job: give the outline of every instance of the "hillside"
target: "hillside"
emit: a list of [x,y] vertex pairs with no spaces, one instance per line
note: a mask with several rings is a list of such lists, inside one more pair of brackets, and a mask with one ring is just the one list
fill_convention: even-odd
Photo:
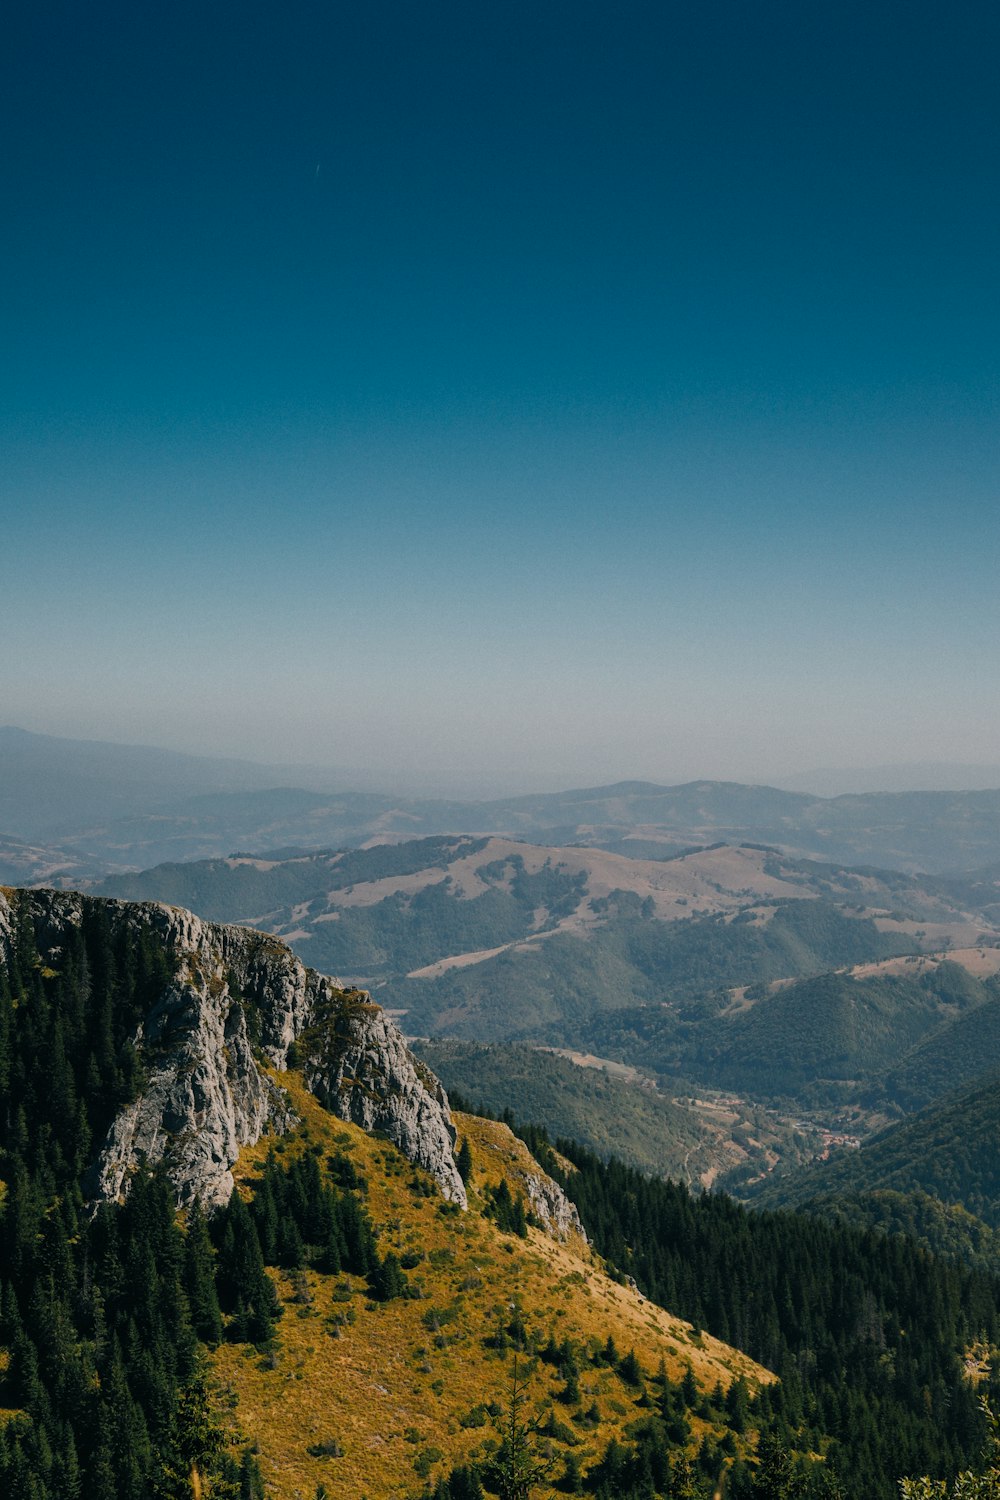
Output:
[[934,1255],[969,1265],[979,1271],[994,1275],[1000,1270],[1000,1231],[988,1226],[959,1204],[943,1202],[921,1191],[901,1192],[890,1189],[876,1189],[866,1192],[847,1192],[814,1198],[800,1206],[803,1210],[852,1229],[865,1229],[912,1241]]
[[584,1066],[552,1053],[514,1045],[490,1045],[449,1040],[412,1042],[414,1053],[428,1063],[451,1093],[499,1115],[506,1113],[544,1125],[552,1137],[570,1138],[602,1155],[615,1157],[643,1171],[695,1185],[711,1186],[722,1173],[730,1174],[728,1180],[751,1179],[771,1169],[777,1160],[807,1160],[820,1149],[817,1133],[804,1127],[800,1130],[763,1111],[728,1099],[695,1106],[689,1098],[680,1104],[644,1080],[625,1081],[598,1064]]
[[995,1066],[989,1076],[976,1085],[961,1090],[863,1144],[860,1151],[774,1179],[761,1190],[758,1201],[769,1206],[800,1206],[816,1198],[886,1191],[905,1194],[922,1193],[945,1204],[960,1205],[993,1230],[1000,1229],[1000,1084]]
[[[844,1082],[879,1078],[906,1057],[911,1074],[929,1080],[928,1068],[920,1062],[944,1046],[959,1028],[970,1027],[984,1044],[991,1035],[989,1026],[974,1023],[981,1010],[992,1014],[993,992],[954,962],[931,965],[915,977],[884,973],[878,965],[873,973],[838,972],[780,986],[750,1006],[721,1017],[676,1057],[680,1070],[733,1087],[751,1087],[760,1092],[793,1096],[813,1081]],[[980,1053],[980,1070],[989,1065],[991,1053]],[[967,1053],[961,1038],[953,1049],[959,1056]],[[944,1067],[936,1073],[939,1080],[947,1076]],[[893,1095],[899,1094],[899,1083],[890,1086]]]
[[728,1422],[722,1392],[740,1375],[745,1399],[771,1377],[745,1357],[685,1325],[605,1274],[563,1193],[504,1126],[461,1119],[464,1158],[454,1159],[455,1128],[437,1079],[408,1055],[396,1030],[360,993],[338,989],[260,933],[205,925],[184,911],[6,889],[0,896],[0,1077],[9,1106],[0,1124],[0,1282],[0,1478],[12,1500],[139,1500],[149,1493],[294,1497],[327,1481],[354,1495],[416,1497],[426,1479],[497,1450],[493,1424],[519,1379],[522,1400],[548,1414],[539,1439],[561,1471],[595,1466],[612,1438],[631,1451],[647,1412],[672,1414],[674,1459],[705,1450],[714,1465]]
[[[443,1089],[369,997],[309,970],[272,936],[208,923],[178,908],[9,889],[0,892],[0,1078],[8,1105],[0,1125],[0,1483],[13,1500],[288,1499],[336,1493],[379,1500],[463,1500],[502,1490],[514,1462],[541,1466],[560,1491],[639,1500],[683,1494],[707,1500],[724,1468],[733,1500],[765,1500],[773,1468],[827,1491],[820,1455],[851,1494],[890,1500],[898,1466],[929,1473],[967,1462],[983,1438],[965,1368],[971,1318],[987,1345],[1000,1340],[1000,1283],[855,1231],[781,1215],[750,1219],[730,1201],[655,1181],[538,1134],[451,1112]],[[890,1362],[868,1358],[875,1337],[893,1352]],[[929,1383],[934,1422],[928,1423],[920,1371]],[[865,1316],[843,1318],[842,1291]],[[751,1354],[718,1339],[724,1326]]]
[[[355,850],[172,864],[103,882],[107,894],[190,906],[213,919],[246,921],[275,933],[317,966],[370,989],[414,1034],[496,1042],[519,1040],[589,1051],[707,1086],[789,1098],[825,1079],[843,1085],[883,1075],[924,1039],[992,997],[986,987],[1000,950],[981,945],[1000,936],[967,901],[974,887],[963,886],[958,899],[947,882],[883,871],[846,869],[788,858],[768,848],[716,846],[657,861],[634,859],[602,850],[532,845],[503,839],[444,836]],[[944,944],[955,954],[947,968],[928,950]]]
[[[275,1279],[288,1310],[279,1325],[273,1359],[249,1362],[237,1345],[223,1346],[214,1357],[215,1375],[238,1396],[241,1426],[258,1436],[261,1469],[275,1500],[292,1500],[324,1481],[337,1493],[374,1496],[417,1494],[421,1482],[483,1458],[495,1436],[486,1407],[508,1403],[515,1356],[519,1355],[528,1409],[547,1413],[558,1478],[569,1455],[582,1471],[596,1464],[612,1438],[627,1442],[627,1431],[642,1414],[640,1383],[623,1379],[614,1361],[594,1357],[611,1339],[622,1354],[632,1349],[650,1383],[663,1360],[669,1380],[678,1388],[689,1367],[703,1390],[742,1375],[752,1389],[769,1376],[749,1360],[670,1316],[603,1273],[601,1263],[577,1233],[560,1238],[532,1225],[523,1240],[484,1217],[491,1192],[504,1180],[515,1197],[543,1175],[534,1159],[506,1126],[456,1114],[460,1137],[471,1146],[470,1210],[461,1220],[442,1214],[424,1179],[382,1143],[356,1129],[345,1129],[304,1096],[294,1077],[284,1080],[304,1124],[287,1142],[283,1161],[302,1149],[347,1159],[368,1184],[363,1196],[380,1244],[396,1253],[417,1296],[374,1301],[362,1281],[307,1272],[278,1272]],[[263,1144],[240,1157],[236,1178],[252,1190],[267,1149]],[[577,1366],[577,1401],[563,1400],[570,1357]],[[694,1419],[699,1441],[713,1425]]]
[[[273,931],[322,966],[371,985],[390,986],[389,1003],[413,1008],[422,1025],[442,1010],[484,1005],[482,996],[501,988],[513,965],[520,986],[545,991],[544,974],[555,968],[575,1008],[589,1003],[573,971],[609,966],[599,1004],[658,997],[664,988],[681,995],[809,973],[948,942],[959,946],[974,941],[988,925],[979,912],[951,897],[945,884],[882,871],[855,871],[793,860],[766,848],[717,846],[662,861],[637,860],[599,850],[518,843],[505,839],[448,836],[357,850],[170,864],[103,882],[102,894],[187,905],[214,920],[241,920]],[[515,1011],[516,996],[508,992],[502,1009]],[[608,1001],[612,979],[619,998]]]
[[[189,755],[150,747],[71,739],[30,732],[13,726],[0,726],[0,829],[27,841],[64,842],[70,829],[82,832],[96,823],[108,823],[131,816],[151,817],[165,807],[190,796],[274,786],[275,772],[248,762]],[[101,848],[89,851],[99,859],[106,851]]]
[[18,839],[0,835],[0,884],[21,885],[44,885],[65,888],[79,888],[100,880],[107,872],[106,865],[75,850],[53,845],[27,843]]
[[984,1003],[922,1039],[886,1075],[883,1081],[886,1092],[906,1109],[918,1109],[970,1083],[1000,1064],[1000,997],[994,980]]
[[[700,782],[674,788],[625,783],[616,786],[485,802],[438,801],[359,792],[326,793],[280,786],[250,792],[222,792],[181,799],[124,817],[83,823],[72,817],[57,826],[57,836],[120,868],[221,855],[235,848],[261,853],[284,845],[310,848],[403,839],[458,831],[554,845],[580,844],[648,857],[711,843],[765,842],[795,856],[843,865],[868,866],[943,875],[995,864],[1000,858],[1000,791],[873,794],[826,799],[731,783]],[[7,826],[22,834],[21,822]]]

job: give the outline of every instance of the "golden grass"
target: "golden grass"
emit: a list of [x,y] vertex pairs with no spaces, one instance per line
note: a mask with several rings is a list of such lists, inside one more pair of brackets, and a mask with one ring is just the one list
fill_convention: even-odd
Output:
[[[526,1242],[501,1233],[481,1213],[483,1185],[506,1176],[515,1192],[527,1171],[540,1169],[505,1126],[457,1114],[457,1130],[469,1138],[474,1164],[468,1213],[450,1212],[436,1193],[427,1197],[409,1185],[429,1183],[392,1146],[328,1115],[293,1073],[279,1077],[302,1121],[302,1127],[277,1147],[288,1155],[310,1147],[347,1152],[369,1182],[367,1208],[379,1231],[380,1249],[424,1253],[424,1261],[408,1275],[423,1287],[423,1297],[373,1304],[358,1278],[306,1275],[311,1301],[295,1306],[291,1277],[273,1272],[286,1309],[277,1329],[280,1346],[272,1360],[245,1346],[222,1346],[212,1358],[223,1396],[238,1397],[235,1417],[245,1435],[259,1444],[261,1468],[276,1500],[311,1500],[320,1481],[336,1496],[382,1500],[418,1494],[425,1483],[413,1466],[428,1449],[439,1453],[430,1478],[480,1453],[493,1428],[460,1425],[474,1407],[506,1400],[512,1360],[484,1347],[484,1338],[520,1307],[528,1328],[543,1337],[604,1343],[610,1333],[621,1353],[633,1347],[646,1373],[654,1374],[662,1360],[675,1380],[689,1364],[701,1386],[725,1385],[740,1372],[753,1384],[773,1378],[750,1360],[669,1315],[607,1277],[594,1253],[577,1235],[560,1244],[533,1227]],[[572,1449],[586,1466],[642,1412],[635,1408],[636,1393],[605,1367],[584,1369],[579,1381],[585,1407],[597,1400],[602,1425]],[[547,1407],[564,1383],[551,1367],[539,1361],[527,1380],[529,1408]],[[273,1141],[264,1140],[243,1153],[235,1170],[238,1182],[249,1186]],[[307,1448],[334,1440],[344,1449],[341,1457],[315,1457]],[[557,1418],[572,1427],[570,1408],[556,1404]],[[334,1329],[333,1317],[352,1318]]]

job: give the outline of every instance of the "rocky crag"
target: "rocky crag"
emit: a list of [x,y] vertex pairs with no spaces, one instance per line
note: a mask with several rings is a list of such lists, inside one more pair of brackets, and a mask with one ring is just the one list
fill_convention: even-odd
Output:
[[[114,929],[147,930],[162,946],[174,973],[136,1028],[134,1043],[144,1071],[141,1091],[113,1120],[88,1176],[87,1189],[95,1200],[115,1200],[127,1193],[131,1175],[141,1161],[164,1163],[181,1206],[198,1199],[209,1209],[227,1201],[233,1187],[232,1167],[241,1149],[270,1131],[281,1134],[296,1120],[279,1078],[282,1070],[300,1066],[309,1087],[332,1114],[387,1136],[414,1163],[433,1175],[445,1197],[465,1208],[467,1195],[453,1157],[455,1135],[445,1091],[431,1072],[410,1054],[398,1030],[364,991],[350,990],[304,966],[283,943],[258,931],[204,922],[188,911],[159,903],[99,902]],[[0,960],[11,961],[18,919],[30,917],[42,963],[57,970],[69,928],[81,925],[97,900],[73,892],[0,890]]]

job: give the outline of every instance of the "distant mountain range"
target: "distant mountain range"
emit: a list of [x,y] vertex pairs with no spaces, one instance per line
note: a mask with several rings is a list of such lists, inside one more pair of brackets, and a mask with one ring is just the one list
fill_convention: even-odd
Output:
[[194,795],[274,785],[274,770],[244,762],[191,756],[154,748],[63,738],[29,732],[13,726],[0,726],[0,830],[25,840],[62,842],[68,831],[139,814],[150,815],[165,806]]
[[61,739],[0,728],[0,835],[37,849],[35,865],[20,863],[22,879],[47,879],[62,870],[83,881],[91,872],[145,868],[165,861],[213,858],[231,853],[357,846],[449,833],[488,834],[552,846],[579,844],[643,858],[669,858],[686,848],[715,842],[771,844],[800,857],[916,872],[947,873],[1000,863],[1000,790],[870,793],[832,797],[729,782],[697,781],[674,787],[628,780],[608,786],[480,801],[407,798],[385,792],[339,791],[321,784],[324,773],[189,756],[154,749]]
[[940,762],[894,764],[861,768],[829,768],[775,778],[775,784],[789,791],[803,792],[828,798],[849,794],[890,793],[921,791],[968,791],[1000,786],[1000,764],[962,764]]

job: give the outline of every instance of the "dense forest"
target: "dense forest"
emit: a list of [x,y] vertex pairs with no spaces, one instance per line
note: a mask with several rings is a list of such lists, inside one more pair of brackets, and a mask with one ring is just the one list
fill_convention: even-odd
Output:
[[[981,982],[953,962],[943,962],[924,973],[856,976],[843,972],[818,973],[768,993],[767,984],[754,983],[746,994],[752,1005],[728,1014],[729,992],[708,989],[680,1006],[625,1008],[595,1016],[583,1032],[585,1044],[603,1056],[628,1058],[664,1075],[694,1078],[707,1085],[750,1091],[753,1095],[815,1103],[842,1096],[901,1103],[905,1108],[935,1096],[936,1091],[974,1078],[998,1053],[996,981]],[[783,924],[793,919],[790,909],[781,916]]]
[[848,1192],[813,1198],[801,1205],[801,1210],[856,1227],[867,1227],[889,1235],[903,1235],[933,1253],[963,1262],[979,1270],[997,1274],[1000,1263],[1000,1231],[989,1227],[959,1204],[946,1203],[921,1191],[899,1192],[892,1189],[873,1189],[868,1191]]
[[264,1491],[251,1450],[235,1451],[212,1413],[202,1349],[222,1340],[266,1344],[281,1310],[264,1263],[297,1269],[307,1264],[368,1276],[373,1297],[398,1295],[406,1279],[392,1254],[380,1258],[347,1161],[328,1164],[343,1186],[323,1185],[315,1157],[306,1155],[284,1170],[270,1158],[250,1207],[237,1193],[209,1224],[196,1206],[183,1229],[178,1223],[171,1186],[162,1172],[137,1174],[124,1204],[88,1213],[83,1195],[87,1168],[114,1114],[141,1086],[142,1063],[130,1040],[138,1020],[171,977],[169,958],[148,931],[111,930],[102,903],[87,903],[82,927],[67,929],[57,970],[40,964],[27,908],[22,906],[12,960],[0,976],[0,1177],[5,1185],[0,1225],[0,1346],[10,1352],[0,1374],[0,1495],[18,1500],[190,1500],[195,1472],[218,1500],[258,1500]]
[[[761,1393],[759,1420],[786,1451],[824,1453],[828,1471],[846,1496],[891,1500],[901,1474],[950,1474],[979,1462],[986,1434],[976,1388],[967,1376],[966,1359],[971,1350],[995,1349],[1000,1339],[1000,1278],[930,1254],[910,1239],[792,1213],[751,1212],[722,1195],[694,1195],[681,1185],[656,1179],[560,1139],[553,1147],[544,1129],[515,1127],[575,1202],[594,1245],[620,1275],[633,1277],[646,1295],[708,1332],[745,1350],[781,1376],[780,1384]],[[993,1399],[1000,1397],[1000,1373],[993,1364]]]
[[889,1189],[901,1194],[924,1193],[946,1204],[959,1204],[990,1228],[1000,1230],[1000,1075],[995,1065],[979,1083],[955,1092],[928,1109],[866,1141],[859,1152],[805,1168],[785,1178],[776,1178],[759,1195],[768,1206],[802,1206],[816,1198]]
[[964,1086],[971,1084],[993,1065],[1000,1063],[1000,996],[996,977],[983,986],[985,1000],[952,1022],[931,1033],[910,1051],[889,1073],[884,1081],[886,1093],[907,1109],[918,1109]]

